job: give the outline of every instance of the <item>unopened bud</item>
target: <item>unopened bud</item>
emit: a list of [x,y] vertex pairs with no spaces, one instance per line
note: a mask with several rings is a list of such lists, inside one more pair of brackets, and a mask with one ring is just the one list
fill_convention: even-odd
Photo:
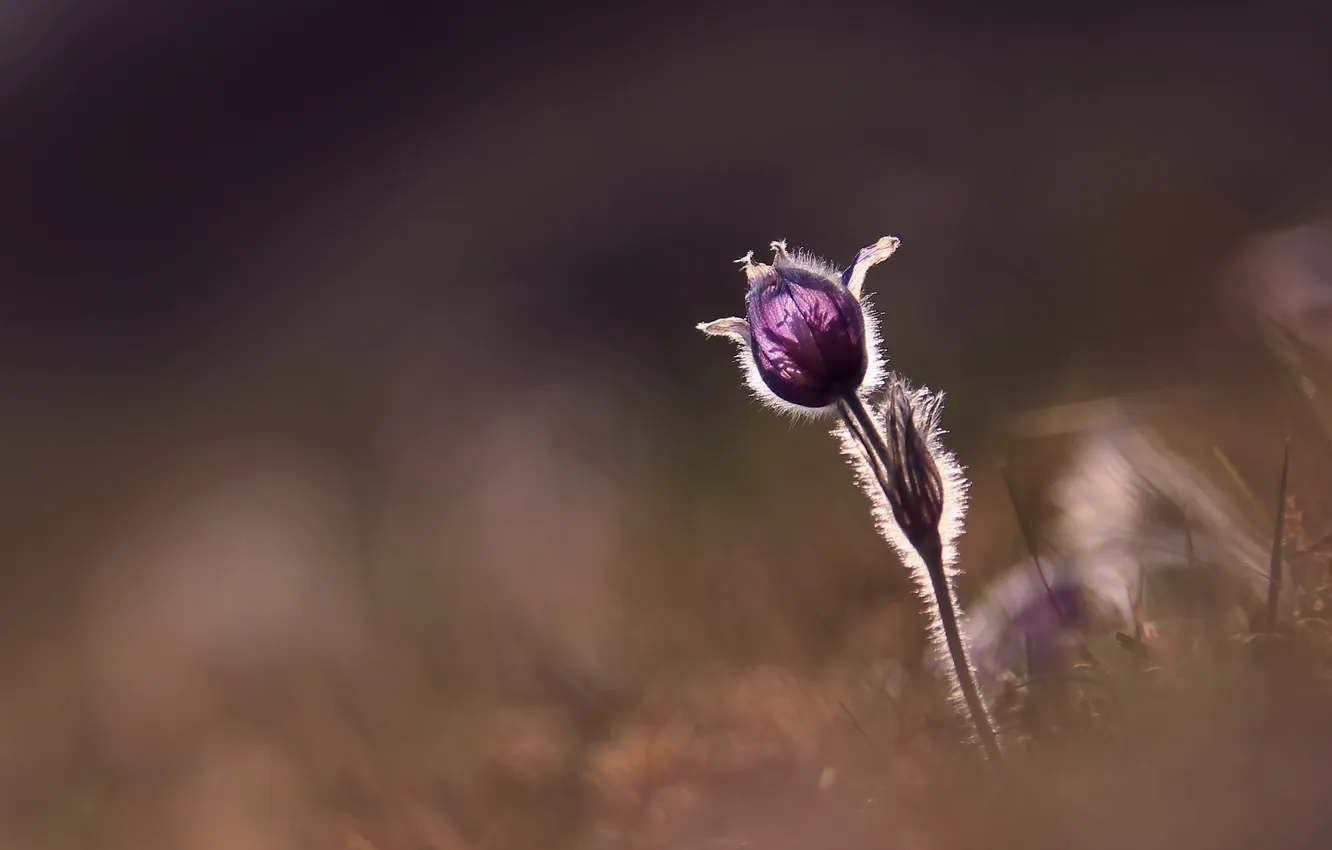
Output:
[[753,277],[746,301],[747,316],[752,332],[752,351],[761,377],[770,390],[784,401],[804,407],[820,408],[857,389],[864,378],[868,364],[863,316],[858,301],[836,280],[780,262],[774,266],[766,266]]
[[898,243],[894,237],[885,237],[863,250],[843,273],[806,253],[791,254],[783,242],[773,242],[774,259],[771,265],[753,262],[752,252],[740,260],[748,282],[745,318],[727,318],[698,326],[706,333],[731,337],[745,346],[745,361],[751,368],[751,383],[762,397],[769,394],[780,402],[808,410],[829,409],[840,400],[862,389],[873,364],[879,363],[872,322],[868,322],[859,296],[867,270],[893,254]]
[[910,543],[924,555],[925,549],[939,547],[939,526],[943,512],[944,490],[942,476],[919,423],[910,395],[899,382],[890,383],[884,407],[885,437],[887,441],[890,485],[887,495],[895,520]]

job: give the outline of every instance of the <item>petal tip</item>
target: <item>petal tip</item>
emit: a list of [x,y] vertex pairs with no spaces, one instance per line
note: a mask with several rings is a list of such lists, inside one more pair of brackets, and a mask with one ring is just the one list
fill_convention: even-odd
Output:
[[748,343],[750,336],[749,325],[746,319],[737,317],[729,317],[708,322],[702,322],[696,325],[696,329],[709,336],[721,336],[730,338],[740,342]]
[[900,239],[892,235],[881,237],[874,244],[860,250],[851,266],[847,268],[843,275],[843,283],[856,298],[860,296],[868,269],[892,256],[900,246]]

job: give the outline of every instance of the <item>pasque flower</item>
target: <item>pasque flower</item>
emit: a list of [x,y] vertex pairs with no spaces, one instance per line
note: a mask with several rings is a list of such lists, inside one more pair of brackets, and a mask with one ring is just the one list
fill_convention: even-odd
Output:
[[952,581],[966,498],[966,482],[959,465],[941,443],[938,419],[941,396],[915,389],[894,373],[883,404],[867,403],[884,379],[875,318],[861,298],[866,271],[894,254],[900,242],[894,237],[885,237],[861,250],[843,273],[803,251],[792,255],[784,242],[772,242],[773,264],[754,263],[752,251],[740,260],[748,281],[745,318],[733,317],[697,325],[704,333],[729,337],[739,344],[738,356],[753,392],[768,404],[799,416],[833,411],[838,416],[836,435],[871,502],[878,528],[912,572],[933,616],[935,644],[951,661],[956,699],[990,758],[1001,756],[993,726],[975,679],[959,624],[959,608]]
[[742,345],[741,356],[754,392],[770,403],[799,413],[833,409],[839,400],[876,385],[881,369],[873,317],[861,302],[861,290],[867,269],[891,256],[899,244],[895,237],[886,237],[860,251],[852,265],[841,273],[821,260],[803,252],[790,253],[784,241],[772,242],[773,264],[754,263],[752,251],[740,260],[748,281],[745,318],[732,317],[698,325],[707,334],[729,336]]
[[864,317],[860,304],[841,283],[812,270],[794,266],[780,253],[774,266],[752,265],[746,306],[751,335],[751,347],[760,375],[767,387],[781,399],[803,407],[819,408],[827,406],[846,393],[856,391],[863,381],[868,367]]

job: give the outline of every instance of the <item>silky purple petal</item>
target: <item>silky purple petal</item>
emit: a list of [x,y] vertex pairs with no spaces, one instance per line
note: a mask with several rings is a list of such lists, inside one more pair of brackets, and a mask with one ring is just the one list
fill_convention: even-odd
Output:
[[747,301],[748,320],[752,331],[752,349],[762,381],[780,398],[798,406],[817,408],[832,404],[840,394],[854,390],[863,381],[868,362],[865,344],[864,318],[858,301],[838,282],[803,268],[780,264],[755,277]]

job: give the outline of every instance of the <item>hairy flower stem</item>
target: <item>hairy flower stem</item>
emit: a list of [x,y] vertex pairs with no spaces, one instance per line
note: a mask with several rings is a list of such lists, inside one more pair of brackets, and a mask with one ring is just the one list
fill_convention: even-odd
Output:
[[[1002,755],[991,719],[983,704],[961,634],[955,600],[945,568],[942,543],[937,530],[915,549],[926,566],[931,583],[931,590],[956,680],[976,736],[992,764],[999,764]],[[886,499],[891,502],[894,472],[884,435],[857,393],[848,393],[837,402],[837,410],[844,424],[862,448]]]
[[957,616],[957,608],[946,574],[942,558],[942,547],[936,535],[929,545],[917,549],[928,569],[941,623],[950,657],[966,707],[977,736],[990,760],[996,764],[1002,757],[990,716],[984,707],[962,639]]

